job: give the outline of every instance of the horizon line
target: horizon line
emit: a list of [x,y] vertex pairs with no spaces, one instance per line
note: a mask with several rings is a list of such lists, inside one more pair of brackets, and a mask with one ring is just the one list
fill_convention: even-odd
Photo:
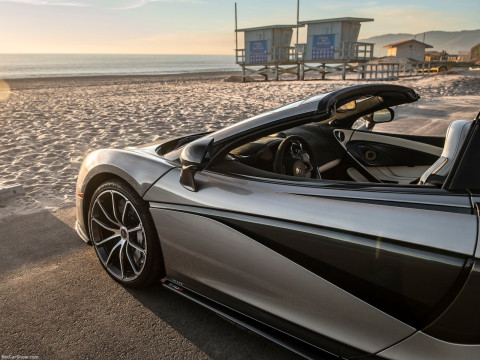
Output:
[[231,54],[221,53],[202,54],[188,53],[112,53],[105,53],[83,52],[44,52],[46,53],[40,52],[0,52],[0,55],[145,55],[161,55],[182,56],[186,56],[184,55],[191,56],[235,56],[234,52]]

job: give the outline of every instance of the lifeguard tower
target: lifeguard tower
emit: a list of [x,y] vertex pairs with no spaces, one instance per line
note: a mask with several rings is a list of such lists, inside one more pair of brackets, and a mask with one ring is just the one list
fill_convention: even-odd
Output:
[[244,48],[239,50],[237,39],[236,58],[236,63],[242,67],[242,73],[243,81],[249,75],[262,75],[267,81],[269,74],[273,73],[275,80],[278,80],[279,76],[286,73],[295,74],[299,77],[299,66],[294,46],[291,45],[292,40],[293,30],[298,25],[273,25],[259,27],[240,29],[235,29],[236,33],[244,32]]
[[358,42],[358,37],[360,30],[361,22],[370,22],[374,19],[346,17],[342,18],[338,18],[304,21],[300,21],[299,26],[307,26],[307,44],[297,44],[297,51],[302,54],[297,58],[301,68],[300,72],[302,80],[306,72],[316,72],[321,74],[323,80],[327,73],[341,74],[344,80],[347,71],[355,71],[356,66],[350,63],[359,63],[366,62],[372,59],[373,55],[374,43],[368,43]]
[[[340,74],[344,80],[347,72],[356,72],[364,79],[365,73],[359,71],[361,64],[370,61],[373,57],[374,43],[357,42],[362,22],[370,22],[375,20],[368,18],[357,18],[349,17],[303,21],[299,21],[299,0],[297,0],[297,20],[295,25],[276,25],[237,29],[237,4],[235,4],[236,63],[242,67],[242,77],[244,82],[248,75],[262,75],[266,81],[272,73],[277,81],[282,74],[291,74],[296,75],[297,79],[304,79],[307,72],[320,73],[323,80],[328,73],[335,74]],[[307,28],[307,43],[299,44],[299,36],[300,28]],[[244,32],[244,48],[238,48],[238,36],[239,32]],[[292,36],[296,29],[296,41],[292,47]]]

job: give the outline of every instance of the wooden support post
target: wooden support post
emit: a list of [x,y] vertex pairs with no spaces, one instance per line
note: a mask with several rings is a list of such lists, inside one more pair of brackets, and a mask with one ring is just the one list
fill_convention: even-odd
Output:
[[326,65],[324,62],[322,65],[322,80],[324,80],[326,75]]
[[346,76],[346,63],[343,63],[342,66],[342,80],[345,80]]
[[245,65],[242,65],[242,82],[246,82],[246,78]]
[[[299,42],[299,9],[300,3],[299,5],[299,0],[297,0],[297,16],[296,36],[296,46],[298,46]],[[296,56],[298,57],[298,55],[296,52]]]
[[[235,35],[236,49],[236,53],[238,50],[238,33],[237,29],[238,31],[237,22],[237,4],[235,1]],[[237,53],[236,54],[237,56]]]

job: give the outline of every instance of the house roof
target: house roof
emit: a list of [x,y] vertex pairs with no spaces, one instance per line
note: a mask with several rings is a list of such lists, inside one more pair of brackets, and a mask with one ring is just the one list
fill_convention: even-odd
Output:
[[301,21],[298,23],[304,25],[311,24],[321,23],[340,22],[369,22],[374,21],[374,19],[368,18],[360,18],[348,17],[344,17],[342,18],[335,18],[325,19],[313,20],[305,21]]
[[[238,32],[254,31],[259,30],[278,29],[282,29],[287,28],[292,29],[297,27],[296,23],[295,25],[272,25],[249,28],[239,29],[235,30]],[[300,25],[300,27],[303,27],[305,25]]]
[[394,43],[383,46],[383,48],[387,48],[398,47],[401,45],[405,45],[409,43],[417,43],[422,45],[426,48],[433,48],[433,46],[427,44],[416,40],[412,38],[412,39],[403,40],[399,42]]

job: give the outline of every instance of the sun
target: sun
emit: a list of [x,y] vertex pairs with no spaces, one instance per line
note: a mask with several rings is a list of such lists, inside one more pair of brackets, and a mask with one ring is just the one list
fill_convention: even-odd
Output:
[[9,96],[11,91],[10,92],[10,87],[6,81],[1,79],[0,80],[0,101],[6,100]]

